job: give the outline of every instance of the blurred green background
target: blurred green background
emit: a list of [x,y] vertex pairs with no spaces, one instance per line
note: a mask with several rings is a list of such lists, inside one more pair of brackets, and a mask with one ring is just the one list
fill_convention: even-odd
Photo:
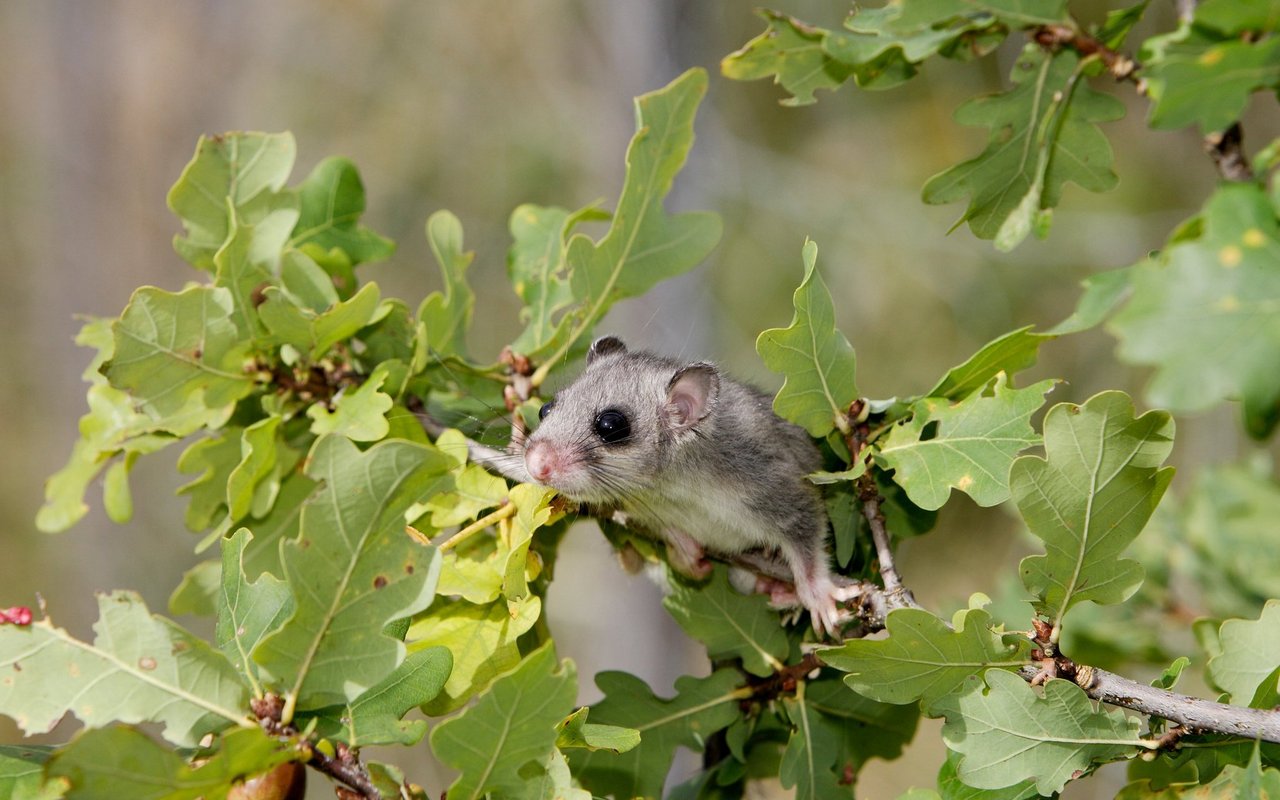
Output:
[[[817,106],[784,109],[778,87],[720,79],[717,62],[764,28],[747,3],[646,0],[508,2],[236,0],[10,0],[0,5],[0,442],[0,605],[31,604],[39,591],[58,623],[87,636],[97,590],[133,587],[159,612],[183,570],[195,563],[194,537],[182,527],[173,452],[142,462],[134,474],[135,520],[113,526],[99,509],[66,535],[46,536],[33,529],[44,479],[66,460],[85,403],[80,375],[89,355],[72,344],[79,314],[116,316],[139,284],[175,289],[199,276],[175,256],[169,242],[180,227],[163,202],[201,134],[236,129],[293,130],[299,143],[298,181],[327,154],[348,155],[361,169],[368,195],[367,224],[400,243],[395,257],[362,273],[412,304],[441,283],[421,230],[430,212],[447,207],[460,217],[477,260],[469,275],[478,296],[472,354],[490,359],[520,330],[505,272],[508,215],[522,201],[574,207],[617,195],[634,120],[631,99],[700,64],[712,73],[711,90],[697,120],[697,143],[668,205],[678,210],[712,209],[726,221],[723,243],[699,269],[621,307],[601,326],[638,346],[718,360],[741,377],[776,388],[753,351],[760,330],[788,324],[805,236],[819,242],[819,264],[836,300],[839,325],[858,350],[860,391],[870,397],[916,394],[990,338],[1024,324],[1049,327],[1071,312],[1083,276],[1140,259],[1200,204],[1217,178],[1193,131],[1154,134],[1144,127],[1145,104],[1127,85],[1116,90],[1131,114],[1105,128],[1115,147],[1120,187],[1101,197],[1070,188],[1049,238],[1001,255],[963,229],[946,234],[962,207],[926,207],[918,197],[927,177],[981,150],[987,131],[959,128],[950,115],[967,96],[998,90],[1022,42],[1015,41],[979,65],[929,64],[918,79],[893,92],[821,94]],[[598,697],[588,678],[601,669],[628,669],[666,693],[677,675],[707,667],[661,610],[658,591],[641,578],[623,578],[598,534],[584,525],[572,534],[547,611],[562,654],[578,661],[585,703]],[[976,590],[994,591],[991,576],[1028,550],[1008,514],[976,509],[963,497],[945,508],[937,532],[905,544],[903,571],[923,602],[948,610]],[[1048,344],[1032,377],[1066,378],[1051,400],[1080,400],[1105,387],[1139,393],[1144,375],[1115,362],[1111,338],[1098,330]],[[1177,493],[1202,465],[1246,454],[1232,408],[1179,421]],[[893,797],[912,784],[928,783],[943,755],[933,727],[925,725],[908,761],[869,766],[858,796]],[[416,780],[437,793],[449,780],[430,765],[425,746],[394,755]],[[818,24],[837,27],[846,7],[842,3],[788,0],[781,9]],[[1172,27],[1169,2],[1152,8],[1138,35]],[[1120,778],[1114,772],[1068,797],[1112,796]],[[1072,7],[1085,21],[1100,18],[1103,7],[1083,2]],[[16,729],[0,720],[0,742],[16,741]],[[51,739],[63,740],[75,727],[64,723]]]

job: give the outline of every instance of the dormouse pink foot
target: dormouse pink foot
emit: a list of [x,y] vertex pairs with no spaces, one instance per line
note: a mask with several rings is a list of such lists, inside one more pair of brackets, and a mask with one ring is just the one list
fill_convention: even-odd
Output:
[[665,538],[668,544],[667,551],[669,564],[678,572],[688,577],[700,580],[708,576],[713,568],[712,563],[706,558],[704,549],[700,543],[681,531],[675,530],[666,531]]

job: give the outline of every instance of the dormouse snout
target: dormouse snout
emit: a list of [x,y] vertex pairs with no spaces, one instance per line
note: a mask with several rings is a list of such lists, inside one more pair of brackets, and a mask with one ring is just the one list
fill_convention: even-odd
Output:
[[546,441],[534,441],[529,444],[524,455],[526,466],[531,477],[540,483],[546,484],[550,483],[554,475],[562,469],[561,458],[555,447]]

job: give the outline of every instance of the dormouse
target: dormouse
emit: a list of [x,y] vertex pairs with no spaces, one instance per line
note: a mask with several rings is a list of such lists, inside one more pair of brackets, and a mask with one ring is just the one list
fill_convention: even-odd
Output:
[[686,363],[645,352],[631,351],[616,337],[603,337],[592,343],[584,372],[541,408],[539,426],[524,442],[524,461],[531,478],[578,502],[617,510],[668,545],[668,560],[675,569],[692,577],[703,577],[712,569],[705,552],[729,556],[757,548],[776,550],[792,571],[796,602],[809,611],[816,632],[835,631],[843,618],[839,605],[857,592],[833,581],[825,545],[828,522],[821,497],[805,476],[820,467],[820,454],[804,430],[776,416],[769,395],[732,380],[708,362]]

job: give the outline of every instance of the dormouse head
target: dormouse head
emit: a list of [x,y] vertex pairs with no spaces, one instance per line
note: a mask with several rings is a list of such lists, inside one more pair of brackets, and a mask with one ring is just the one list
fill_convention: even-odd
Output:
[[713,365],[703,362],[684,364],[647,353],[629,351],[621,340],[612,336],[599,338],[590,347],[584,372],[540,409],[540,424],[527,441],[524,456],[530,477],[578,501],[603,503],[621,501],[657,483],[676,450],[702,436],[711,435],[720,385],[719,373]]

